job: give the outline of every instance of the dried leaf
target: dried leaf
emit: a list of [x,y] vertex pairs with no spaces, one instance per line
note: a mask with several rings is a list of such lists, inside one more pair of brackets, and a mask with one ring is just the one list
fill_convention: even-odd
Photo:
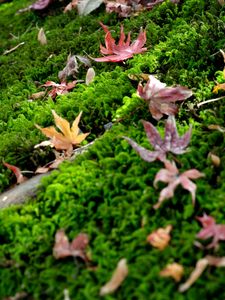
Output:
[[41,45],[46,45],[47,43],[47,39],[43,28],[41,28],[38,33],[38,41],[39,41]]
[[126,260],[124,258],[119,261],[117,266],[109,282],[107,282],[102,288],[101,286],[100,295],[103,296],[112,293],[118,289],[127,276],[128,274],[128,268]]
[[205,213],[202,217],[198,217],[196,218],[200,221],[203,228],[197,235],[197,238],[205,240],[211,238],[213,238],[213,240],[207,247],[208,249],[213,248],[217,248],[220,240],[224,241],[225,239],[225,224],[216,224],[215,220],[213,217],[209,216],[206,214]]
[[[50,138],[50,141],[47,141],[48,145],[50,144],[58,150],[66,150],[67,152],[71,152],[73,148],[74,145],[77,146],[90,134],[88,133],[79,133],[80,130],[78,126],[81,116],[82,112],[80,112],[76,119],[74,121],[71,128],[69,122],[56,114],[56,113],[53,109],[52,112],[54,117],[55,123],[58,128],[62,133],[58,132],[54,127],[41,128],[40,126],[36,125],[37,128],[42,131],[43,134]],[[46,142],[42,142],[42,145],[47,142],[45,141]],[[41,144],[37,145],[40,146]]]
[[52,87],[52,88],[48,93],[49,96],[53,99],[58,95],[67,94],[69,90],[73,89],[75,86],[77,82],[78,81],[73,81],[69,83],[63,82],[62,82],[59,84],[56,83],[52,81],[47,81],[46,83],[41,86],[46,87]]
[[195,169],[191,169],[181,174],[179,174],[179,172],[174,162],[170,162],[168,160],[164,162],[165,168],[166,169],[161,169],[156,175],[154,181],[154,186],[156,187],[157,182],[160,181],[167,183],[168,183],[168,186],[161,191],[160,194],[157,204],[153,206],[156,209],[158,209],[164,200],[168,199],[173,197],[174,193],[174,191],[180,183],[182,187],[190,192],[192,197],[192,202],[194,206],[195,202],[195,197],[196,185],[189,179],[196,179],[204,176],[204,174]]
[[173,116],[169,116],[166,122],[164,139],[162,139],[159,133],[155,127],[151,123],[146,121],[142,121],[148,139],[151,145],[154,147],[155,151],[151,151],[139,145],[131,139],[127,137],[124,137],[128,142],[141,157],[144,161],[151,162],[157,159],[162,161],[166,161],[166,155],[169,151],[175,154],[182,154],[186,152],[186,148],[190,142],[191,134],[192,129],[190,128],[183,136],[179,137],[176,126],[175,120]]
[[30,10],[39,11],[45,10],[50,4],[54,2],[54,0],[39,0],[33,3],[33,4],[28,6],[28,7],[19,10],[18,13],[22,13]]
[[2,300],[17,300],[26,299],[28,295],[26,292],[19,292],[17,293],[13,296],[7,297]]
[[34,93],[29,97],[34,100],[41,98],[43,98],[45,96],[46,92],[42,91],[40,92]]
[[89,240],[87,235],[82,233],[81,233],[76,237],[74,239],[70,244],[68,240],[68,239],[63,229],[61,229],[56,232],[55,240],[55,244],[53,250],[53,256],[57,259],[64,258],[69,256],[78,257],[82,259],[83,261],[88,262],[89,260],[86,253],[86,247],[88,246]]
[[166,84],[159,81],[151,74],[148,81],[144,87],[140,84],[139,84],[137,92],[139,96],[149,103],[149,109],[153,117],[157,120],[161,119],[163,116],[163,114],[170,115],[174,115],[177,113],[178,109],[174,102],[178,101],[182,101],[192,96],[192,91],[187,88],[182,86],[170,87],[166,87]]
[[208,156],[212,162],[215,167],[219,167],[221,162],[220,157],[210,152],[209,152]]
[[78,2],[78,0],[72,0],[64,9],[64,13],[67,13],[65,12],[70,11],[76,8],[77,8]]
[[159,249],[160,250],[164,250],[168,245],[171,238],[170,233],[172,229],[172,227],[173,226],[169,225],[165,228],[160,228],[153,232],[149,235],[148,234],[147,240],[152,246]]
[[78,4],[77,6],[78,10],[78,14],[84,16],[89,14],[100,6],[103,2],[103,0],[78,0]]
[[13,165],[9,164],[5,162],[3,162],[3,165],[12,171],[16,177],[17,181],[17,184],[21,184],[23,182],[27,180],[27,178],[22,174],[20,169],[17,167]]
[[93,68],[89,68],[86,74],[86,78],[85,81],[86,85],[89,85],[92,81],[93,83],[93,81],[95,77],[95,72]]
[[213,130],[217,130],[223,133],[225,133],[225,128],[215,124],[210,124],[212,125],[208,125],[208,129]]
[[94,58],[95,61],[100,62],[118,62],[123,61],[129,58],[133,57],[134,54],[144,53],[148,49],[143,47],[146,42],[146,32],[141,30],[137,39],[131,44],[130,43],[130,33],[128,33],[127,39],[125,42],[125,36],[123,28],[121,25],[120,38],[117,46],[114,39],[113,39],[108,27],[101,23],[100,24],[105,32],[106,33],[105,38],[105,42],[106,48],[101,45],[100,46],[100,52],[104,55],[108,55],[100,58]]
[[188,279],[185,283],[180,285],[179,288],[179,292],[184,292],[188,289],[189,289],[192,284],[199,278],[208,265],[208,260],[205,258],[203,258],[198,261],[195,268]]
[[173,263],[168,265],[160,272],[160,276],[167,277],[171,277],[177,282],[179,282],[183,276],[184,270],[183,266],[177,263]]

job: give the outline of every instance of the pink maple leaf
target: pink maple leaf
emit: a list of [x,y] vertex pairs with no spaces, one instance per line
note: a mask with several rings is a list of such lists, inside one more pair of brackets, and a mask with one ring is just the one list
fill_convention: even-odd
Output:
[[146,42],[146,32],[142,30],[139,34],[137,39],[131,44],[130,43],[130,31],[125,42],[125,38],[126,38],[124,33],[123,26],[121,26],[120,37],[118,44],[117,46],[114,38],[113,40],[113,38],[110,31],[109,31],[107,26],[100,22],[100,24],[105,32],[106,33],[105,38],[105,46],[107,47],[103,47],[100,43],[100,52],[104,55],[108,55],[100,58],[94,58],[95,61],[100,62],[118,62],[123,61],[129,58],[133,57],[134,54],[138,54],[143,52],[147,50],[147,48],[143,48],[143,47]]
[[52,88],[48,93],[49,96],[53,99],[58,95],[60,95],[68,93],[68,91],[74,88],[77,82],[78,81],[74,81],[67,83],[65,81],[58,84],[52,81],[47,81],[46,83],[41,86],[48,87],[52,87]]
[[197,235],[197,238],[205,240],[209,238],[213,238],[212,242],[205,248],[217,248],[219,243],[219,240],[225,240],[225,224],[216,224],[216,222],[214,218],[205,214],[201,217],[198,217],[196,218],[200,221],[203,228]]
[[150,75],[148,81],[144,87],[143,87],[141,83],[138,86],[137,92],[139,96],[149,103],[149,109],[153,117],[157,120],[161,119],[163,116],[163,114],[170,115],[174,115],[177,113],[178,109],[174,102],[184,100],[188,98],[192,95],[192,91],[186,87],[180,86],[170,87],[166,87],[166,84],[161,82],[152,75]]
[[146,121],[142,121],[147,137],[151,145],[154,147],[155,151],[151,151],[139,145],[131,139],[127,137],[124,137],[128,142],[141,157],[144,161],[151,162],[157,159],[165,162],[167,152],[171,152],[175,154],[182,154],[186,152],[186,148],[190,141],[191,133],[192,129],[190,128],[183,136],[179,137],[176,126],[175,118],[173,116],[169,116],[166,122],[164,139],[162,139],[159,133],[155,127],[151,123]]
[[196,179],[204,176],[204,174],[195,169],[191,169],[181,174],[179,174],[179,172],[176,166],[175,162],[166,160],[164,163],[165,167],[165,169],[161,169],[156,175],[154,181],[154,186],[156,187],[157,182],[160,181],[167,183],[169,183],[167,187],[161,190],[159,198],[157,204],[153,205],[155,209],[158,209],[164,200],[171,198],[174,196],[174,191],[179,184],[181,184],[183,188],[187,190],[191,193],[193,206],[195,203],[195,199],[196,185],[189,179]]
[[53,250],[53,255],[56,259],[68,257],[69,256],[78,257],[82,259],[86,262],[90,261],[85,252],[87,245],[88,247],[89,240],[87,234],[85,234],[81,233],[77,235],[71,243],[70,244],[68,238],[66,235],[63,229],[61,229],[56,232],[55,240],[55,244]]

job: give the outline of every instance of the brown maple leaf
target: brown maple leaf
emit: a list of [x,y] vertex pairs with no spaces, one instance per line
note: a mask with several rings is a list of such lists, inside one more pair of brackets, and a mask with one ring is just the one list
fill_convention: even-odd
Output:
[[217,248],[220,240],[225,240],[225,224],[216,224],[216,222],[214,218],[205,214],[201,217],[197,217],[197,218],[201,223],[203,227],[203,229],[197,234],[197,238],[205,240],[209,238],[213,238],[213,241],[205,248]]
[[66,235],[63,229],[61,229],[56,232],[55,239],[55,244],[53,250],[53,256],[57,259],[64,258],[69,256],[78,257],[88,263],[89,259],[86,253],[86,247],[88,246],[89,240],[87,234],[81,233],[77,235],[71,243],[70,244],[68,238]]
[[46,83],[41,86],[46,87],[52,87],[52,88],[48,93],[49,96],[53,99],[58,95],[60,95],[68,93],[68,91],[74,88],[77,82],[78,81],[74,81],[67,83],[65,81],[58,84],[52,81],[47,81]]
[[17,167],[13,165],[9,164],[5,162],[3,162],[3,165],[12,171],[16,177],[17,181],[17,182],[15,183],[20,184],[28,179],[27,178],[27,177],[24,176],[21,171],[20,168]]
[[182,86],[170,87],[166,87],[166,84],[161,82],[152,75],[150,75],[148,81],[144,87],[143,87],[141,83],[138,86],[137,92],[139,96],[149,103],[149,109],[153,117],[157,120],[161,119],[163,116],[163,114],[170,115],[174,115],[177,113],[178,109],[174,102],[184,100],[188,98],[192,95],[192,91],[187,88]]
[[164,162],[165,168],[166,169],[161,169],[156,175],[154,181],[154,186],[156,187],[157,182],[160,181],[167,183],[168,183],[168,186],[161,191],[160,194],[157,204],[153,205],[155,209],[158,209],[164,200],[168,199],[173,197],[174,193],[174,191],[180,183],[182,187],[190,192],[192,197],[192,202],[194,206],[195,202],[195,198],[196,186],[190,179],[196,179],[204,176],[204,174],[195,169],[191,169],[181,174],[179,174],[179,172],[177,168],[175,163],[167,160]]
[[138,38],[131,44],[130,43],[130,33],[128,33],[127,39],[125,42],[125,36],[123,28],[121,25],[120,38],[117,46],[107,26],[100,22],[100,24],[105,32],[106,33],[105,38],[105,42],[106,48],[101,45],[100,46],[100,52],[104,55],[108,55],[100,58],[94,58],[95,61],[100,62],[118,62],[123,61],[129,58],[133,57],[134,54],[137,54],[142,53],[148,49],[143,47],[146,42],[146,32],[142,30],[139,34]]
[[151,151],[139,145],[131,139],[127,137],[124,137],[134,149],[141,157],[144,161],[151,162],[157,159],[162,161],[166,161],[166,154],[169,152],[176,154],[182,154],[186,152],[186,148],[190,142],[191,134],[192,129],[190,128],[183,136],[179,137],[176,126],[175,118],[173,116],[169,116],[166,122],[164,139],[162,139],[159,133],[155,127],[151,123],[146,121],[142,121],[147,137],[151,145],[154,147],[155,151]]
[[44,146],[51,146],[58,150],[65,150],[68,152],[72,152],[74,144],[76,146],[77,146],[90,134],[88,133],[80,133],[79,134],[80,130],[78,126],[81,116],[82,112],[80,112],[76,119],[74,121],[71,128],[69,122],[61,117],[57,115],[57,114],[53,109],[52,111],[56,125],[62,133],[58,132],[53,126],[45,128],[42,128],[38,125],[36,125],[37,128],[42,131],[43,134],[50,138],[50,141],[45,141],[35,146],[35,147]]

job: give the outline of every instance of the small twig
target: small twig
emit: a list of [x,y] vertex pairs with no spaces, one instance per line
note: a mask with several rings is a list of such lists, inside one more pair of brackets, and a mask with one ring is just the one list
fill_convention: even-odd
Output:
[[6,55],[14,51],[21,46],[25,44],[25,42],[22,42],[20,43],[16,46],[8,50],[5,50],[3,54],[4,55]]
[[222,99],[225,98],[225,96],[222,96],[214,99],[210,99],[199,103],[197,105],[198,108],[203,105],[205,104],[214,102]]

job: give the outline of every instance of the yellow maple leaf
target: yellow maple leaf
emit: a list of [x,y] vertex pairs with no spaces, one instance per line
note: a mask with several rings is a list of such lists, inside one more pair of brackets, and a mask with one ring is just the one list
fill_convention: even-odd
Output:
[[53,126],[49,127],[43,128],[36,124],[36,127],[45,135],[50,138],[50,141],[45,141],[35,146],[36,147],[49,145],[53,147],[55,147],[55,149],[60,150],[72,151],[74,145],[77,146],[90,134],[88,133],[80,133],[79,134],[80,130],[78,126],[82,113],[81,111],[74,121],[71,128],[69,122],[58,115],[57,114],[53,109],[52,112],[54,117],[55,123],[55,124],[61,132],[58,132]]

